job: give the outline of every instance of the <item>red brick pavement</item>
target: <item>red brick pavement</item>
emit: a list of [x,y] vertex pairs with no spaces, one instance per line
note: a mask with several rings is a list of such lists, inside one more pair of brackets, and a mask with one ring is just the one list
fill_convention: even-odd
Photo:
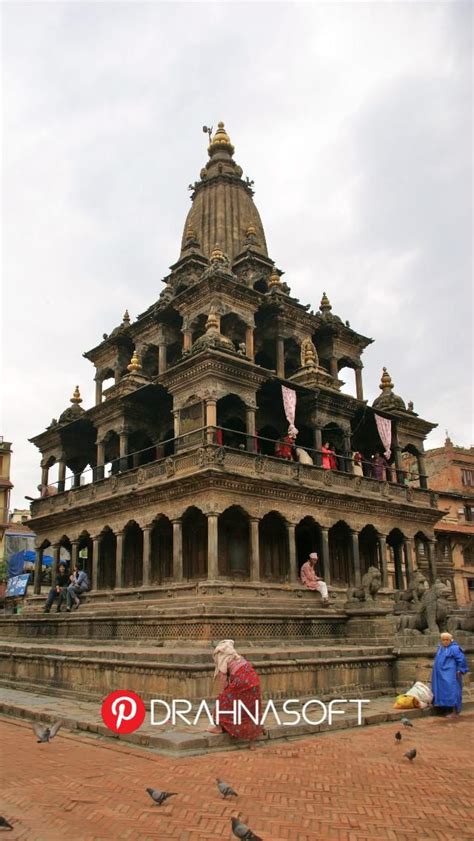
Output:
[[[401,746],[394,742],[395,724],[333,732],[307,740],[265,745],[252,752],[247,750],[176,759],[156,755],[151,752],[90,737],[62,733],[50,744],[37,744],[28,724],[0,718],[1,769],[0,812],[15,826],[8,839],[32,841],[173,841],[231,839],[229,816],[240,811],[249,825],[267,841],[445,841],[472,841],[474,834],[469,821],[473,787],[474,753],[470,743],[474,714],[467,713],[454,723],[434,718],[415,720],[413,729],[404,732]],[[161,807],[153,805],[145,792],[147,785],[180,793]],[[226,802],[219,796],[213,779],[218,775],[239,791],[239,801]],[[415,745],[419,753],[413,764],[403,758],[404,751]]]

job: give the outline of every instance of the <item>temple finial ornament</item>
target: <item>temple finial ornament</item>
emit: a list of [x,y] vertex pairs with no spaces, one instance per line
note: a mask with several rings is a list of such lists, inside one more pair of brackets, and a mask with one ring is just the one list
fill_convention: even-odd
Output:
[[211,308],[206,323],[205,327],[207,333],[211,330],[219,330],[219,319],[215,309]]
[[224,122],[220,121],[218,124],[218,128],[212,139],[208,148],[209,155],[211,156],[218,151],[226,151],[232,156],[234,152],[234,148],[226,131],[225,132]]
[[268,285],[269,289],[273,288],[280,285],[281,283],[281,279],[275,267],[272,270],[272,272],[268,282]]
[[142,366],[140,357],[136,350],[134,350],[131,360],[128,366],[127,365],[127,370],[131,373],[136,373],[142,370]]
[[310,337],[306,337],[302,342],[301,347],[301,367],[317,367],[319,363],[317,352],[315,346]]
[[393,382],[392,382],[390,374],[387,372],[387,368],[383,366],[383,371],[379,388],[383,391],[389,390],[393,390],[394,386]]
[[215,244],[213,251],[212,251],[210,259],[211,263],[221,262],[225,262],[225,256],[221,249],[220,249],[218,244]]
[[323,295],[320,304],[320,311],[324,313],[325,312],[330,312],[332,308],[332,306],[326,294],[326,292],[323,292]]
[[126,309],[123,316],[123,324],[127,326],[129,326],[131,321],[128,309]]
[[77,405],[83,402],[80,393],[79,387],[77,384],[70,400],[70,401],[73,405]]

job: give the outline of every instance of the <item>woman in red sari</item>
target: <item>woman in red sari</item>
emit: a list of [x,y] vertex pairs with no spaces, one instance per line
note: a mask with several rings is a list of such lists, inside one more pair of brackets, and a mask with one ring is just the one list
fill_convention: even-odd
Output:
[[264,733],[264,729],[252,719],[259,718],[262,713],[261,691],[259,677],[249,662],[235,651],[233,640],[223,640],[216,647],[213,654],[215,665],[214,679],[218,681],[218,700],[220,712],[232,710],[234,701],[241,701],[251,714],[252,718],[242,707],[240,713],[240,723],[234,723],[232,715],[223,715],[218,726],[211,727],[208,732],[215,734],[226,732],[234,738],[250,742],[250,750],[255,747],[254,741]]

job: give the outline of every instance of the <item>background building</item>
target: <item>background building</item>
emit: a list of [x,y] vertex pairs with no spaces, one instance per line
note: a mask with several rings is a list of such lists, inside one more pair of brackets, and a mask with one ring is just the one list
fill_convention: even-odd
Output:
[[4,534],[9,525],[10,503],[10,496],[13,486],[10,480],[11,462],[11,443],[4,441],[2,436],[0,436],[0,562],[4,561]]
[[[455,446],[448,435],[443,447],[425,451],[425,464],[430,487],[437,492],[439,509],[444,512],[444,516],[435,526],[438,575],[449,578],[453,569],[456,596],[459,603],[463,604],[474,600],[474,447],[466,448]],[[404,458],[409,475],[414,476],[416,465],[412,457],[407,453]],[[423,552],[423,545],[416,545],[417,557]]]

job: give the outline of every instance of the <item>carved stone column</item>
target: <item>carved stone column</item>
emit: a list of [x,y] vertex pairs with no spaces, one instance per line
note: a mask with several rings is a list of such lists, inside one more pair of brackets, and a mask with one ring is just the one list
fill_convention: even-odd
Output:
[[98,378],[96,375],[95,380],[95,405],[100,405],[102,401],[102,388],[103,384],[102,379]]
[[192,345],[192,333],[191,329],[185,329],[181,332],[183,332],[183,351],[188,353],[191,349]]
[[379,554],[380,560],[382,579],[382,585],[384,588],[388,586],[387,554],[386,535],[382,533],[377,533],[378,540]]
[[321,451],[322,445],[322,429],[317,426],[314,429],[314,447],[316,451],[314,455],[314,463],[318,466],[322,466],[322,455]]
[[260,564],[259,541],[259,518],[250,518],[250,582],[258,582],[260,579]]
[[288,544],[289,556],[289,579],[290,583],[294,583],[298,580],[297,561],[295,530],[295,524],[287,523]]
[[175,582],[182,582],[183,578],[182,538],[182,520],[178,518],[172,521],[173,527],[173,577]]
[[43,488],[48,486],[49,469],[47,466],[43,466],[43,463],[41,466],[41,485]]
[[277,376],[281,378],[285,378],[285,365],[284,342],[284,338],[278,337],[276,341],[276,370]]
[[247,442],[247,451],[255,453],[257,448],[256,445],[256,424],[255,420],[256,416],[256,407],[246,406],[246,420]]
[[[39,595],[41,592],[41,586],[42,564],[42,555],[43,553],[40,547],[36,547],[35,551],[36,551],[35,563],[34,572],[34,594]],[[54,555],[53,557],[53,564],[54,562]],[[53,549],[54,552],[54,546]]]
[[119,434],[119,444],[120,470],[125,471],[128,466],[127,452],[128,452],[128,429],[122,429]]
[[79,541],[75,540],[71,542],[71,566],[73,570],[74,566],[78,563],[78,545]]
[[92,538],[92,577],[91,586],[94,591],[98,589],[99,556],[101,536],[97,535]]
[[428,558],[431,580],[433,584],[437,577],[437,572],[436,549],[436,541],[432,539],[427,540],[428,546]]
[[361,585],[361,573],[360,560],[359,549],[358,532],[355,530],[351,530],[352,544],[352,554],[354,569],[354,578],[356,587]]
[[102,440],[98,440],[96,446],[96,467],[94,471],[94,478],[96,481],[104,478],[105,452],[105,442]]
[[363,401],[364,397],[363,396],[363,390],[362,371],[362,367],[356,367],[355,372],[356,394],[358,400]]
[[219,576],[218,567],[218,515],[215,513],[210,513],[207,515],[208,537],[208,572],[207,576],[208,580],[213,581],[217,580]]
[[350,433],[344,433],[343,442],[344,440],[344,450],[343,469],[345,472],[353,474],[352,447]]
[[143,536],[143,586],[149,586],[150,582],[151,574],[151,526],[146,526],[142,528]]
[[64,492],[65,488],[65,484],[66,464],[63,457],[58,464],[58,492]]
[[248,358],[254,361],[254,327],[250,325],[246,325],[246,354]]
[[118,589],[123,588],[123,540],[124,536],[123,532],[118,531],[116,535],[116,565],[115,588]]
[[423,453],[419,453],[417,457],[419,476],[420,488],[427,489],[428,487],[426,468],[425,457]]
[[412,548],[412,541],[408,538],[404,538],[405,562],[405,567],[407,583],[407,588],[409,585],[413,578],[413,571]]
[[165,343],[161,342],[158,346],[158,372],[160,375],[167,370],[167,348]]
[[335,379],[338,379],[338,362],[336,358],[337,357],[330,357],[329,362],[329,367],[331,376]]
[[215,443],[215,435],[217,423],[217,402],[215,398],[206,398],[206,416],[207,438],[208,443]]
[[331,576],[329,552],[329,542],[328,535],[329,529],[326,527],[321,527],[321,551],[322,569],[320,573],[321,576],[328,586],[331,582]]

